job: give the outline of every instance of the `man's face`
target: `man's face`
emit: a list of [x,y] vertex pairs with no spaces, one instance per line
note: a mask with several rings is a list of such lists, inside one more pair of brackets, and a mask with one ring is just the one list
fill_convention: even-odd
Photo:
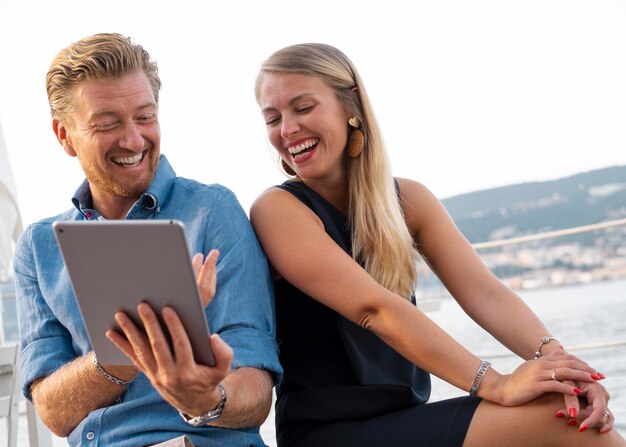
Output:
[[114,80],[87,80],[80,83],[72,92],[74,111],[63,121],[54,120],[53,125],[57,137],[68,154],[77,157],[88,180],[95,205],[99,203],[114,203],[119,200],[127,202],[136,200],[150,185],[158,163],[160,148],[160,130],[157,113],[157,107],[151,86],[145,74],[140,70]]

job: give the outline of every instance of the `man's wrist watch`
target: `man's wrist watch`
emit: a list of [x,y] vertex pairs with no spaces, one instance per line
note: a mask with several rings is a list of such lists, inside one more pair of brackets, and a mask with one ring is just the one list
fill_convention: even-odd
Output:
[[191,417],[179,411],[179,413],[185,422],[195,427],[204,426],[220,417],[225,406],[227,400],[227,396],[226,392],[224,388],[221,384],[218,384],[217,387],[221,394],[221,398],[219,403],[217,407],[213,410],[211,410],[204,414],[195,417]]

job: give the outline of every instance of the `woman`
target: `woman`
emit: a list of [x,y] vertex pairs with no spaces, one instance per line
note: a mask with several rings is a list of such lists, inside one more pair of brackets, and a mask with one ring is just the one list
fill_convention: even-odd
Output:
[[[276,417],[278,445],[324,446],[339,445],[380,446],[434,445],[467,446],[524,445],[611,446],[626,445],[614,429],[605,389],[595,381],[603,376],[577,358],[566,353],[524,302],[489,272],[450,219],[440,202],[421,183],[391,177],[378,127],[361,80],[349,59],[335,48],[320,44],[303,44],[281,49],[264,62],[256,82],[256,96],[267,126],[268,136],[292,180],[264,192],[251,207],[251,221],[276,274],[275,287],[278,335],[285,378],[277,392]],[[501,374],[461,346],[415,307],[413,295],[418,251],[469,315],[511,350],[526,360],[511,374]],[[427,404],[430,392],[429,372],[468,392],[470,396]]]

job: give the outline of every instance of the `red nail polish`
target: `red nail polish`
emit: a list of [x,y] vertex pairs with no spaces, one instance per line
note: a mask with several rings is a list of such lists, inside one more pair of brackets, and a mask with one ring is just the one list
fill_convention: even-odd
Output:
[[607,377],[603,374],[598,372],[597,374],[599,375],[601,379],[605,379]]
[[571,418],[575,418],[577,414],[577,412],[576,408],[570,408],[568,411],[569,415]]
[[565,413],[561,412],[563,411],[560,411],[560,410],[556,412],[554,416],[558,418],[563,418],[565,417]]
[[578,422],[576,420],[570,419],[567,424],[570,426],[574,426],[577,425]]
[[583,392],[582,390],[577,387],[574,387],[573,390],[575,394],[582,394]]
[[596,373],[597,374],[591,374],[591,378],[595,380],[601,380],[601,376],[600,375]]
[[586,426],[582,426],[579,428],[579,432],[583,432],[587,430],[589,428]]

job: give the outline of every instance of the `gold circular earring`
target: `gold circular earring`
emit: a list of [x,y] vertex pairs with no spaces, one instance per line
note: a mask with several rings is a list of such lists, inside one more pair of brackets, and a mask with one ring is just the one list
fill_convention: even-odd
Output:
[[282,167],[285,172],[286,173],[291,176],[295,176],[297,175],[296,173],[288,164],[282,157],[281,160],[281,165]]
[[349,156],[352,158],[357,158],[363,151],[365,142],[365,138],[363,132],[359,129],[360,123],[359,119],[356,116],[349,119],[348,122],[349,126],[353,128],[348,139],[347,147]]

